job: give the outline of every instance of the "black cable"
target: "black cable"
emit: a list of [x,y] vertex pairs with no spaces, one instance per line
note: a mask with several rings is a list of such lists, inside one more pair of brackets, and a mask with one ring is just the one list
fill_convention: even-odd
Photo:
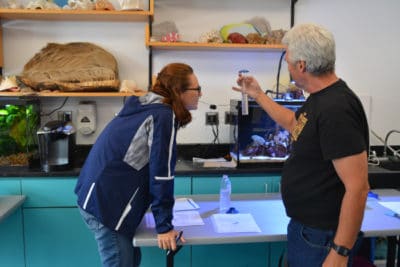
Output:
[[217,109],[217,107],[231,106],[229,105],[231,104],[212,104],[205,102],[201,100],[199,100],[199,103],[204,104],[209,106],[209,108],[215,110],[213,109]]
[[276,95],[280,94],[279,93],[279,90],[280,76],[281,69],[283,58],[286,52],[287,51],[283,51],[280,58],[278,68],[277,74],[277,78],[276,83],[277,83],[276,88]]
[[295,5],[297,2],[297,0],[291,0],[291,17],[290,26],[292,27],[294,26],[295,16]]
[[216,128],[216,135],[214,144],[218,143],[219,144],[220,144],[219,137],[219,126],[217,123]]
[[213,141],[211,142],[214,144],[220,143],[219,138],[219,126],[217,125],[216,124],[214,129],[214,125],[211,125],[212,130],[214,137]]
[[214,145],[216,142],[217,134],[214,128],[214,125],[211,125],[211,127],[214,138],[212,142]]
[[63,108],[67,101],[69,97],[66,97],[60,107],[57,108],[46,114],[41,114],[41,116],[50,116],[52,114],[56,111],[61,109],[62,108]]

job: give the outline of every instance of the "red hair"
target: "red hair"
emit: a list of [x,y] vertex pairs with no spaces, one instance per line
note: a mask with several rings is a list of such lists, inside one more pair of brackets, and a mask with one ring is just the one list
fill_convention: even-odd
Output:
[[164,97],[163,102],[171,106],[173,110],[177,120],[179,122],[180,126],[184,126],[190,122],[192,118],[190,113],[184,105],[181,99],[180,95],[188,88],[189,84],[189,75],[193,74],[193,70],[190,66],[183,63],[172,63],[165,66],[158,74],[155,83],[152,88],[151,91]]

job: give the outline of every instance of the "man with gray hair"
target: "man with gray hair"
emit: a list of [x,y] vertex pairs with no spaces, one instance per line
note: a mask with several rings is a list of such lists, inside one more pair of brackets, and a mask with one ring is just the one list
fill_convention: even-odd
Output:
[[286,33],[282,41],[286,48],[285,58],[291,76],[298,87],[309,93],[309,97],[298,111],[294,112],[276,103],[265,94],[254,77],[240,76],[237,81],[241,87],[232,89],[248,94],[279,124],[291,133],[292,151],[283,168],[281,184],[282,196],[287,214],[290,218],[288,229],[288,263],[290,267],[351,266],[355,248],[362,238],[360,230],[369,189],[367,151],[369,144],[369,134],[367,121],[361,102],[354,92],[335,73],[335,43],[333,35],[325,29],[315,24],[302,24],[294,27]]

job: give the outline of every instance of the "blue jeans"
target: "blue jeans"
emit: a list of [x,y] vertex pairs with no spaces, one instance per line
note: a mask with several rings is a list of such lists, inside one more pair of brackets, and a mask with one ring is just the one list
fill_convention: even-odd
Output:
[[[334,231],[329,231],[308,227],[292,219],[291,219],[288,226],[287,239],[288,237],[287,251],[288,267],[320,267],[329,253],[331,244],[333,240],[335,233]],[[352,259],[356,252],[362,241],[363,235],[361,231],[349,257],[348,267],[352,267]]]
[[103,267],[135,267],[139,266],[141,259],[141,255],[140,248],[133,246],[132,240],[125,236],[117,232],[106,227],[98,221],[95,217],[83,210],[84,209],[79,208],[81,214],[85,222],[89,229],[93,232],[98,245],[98,249]]

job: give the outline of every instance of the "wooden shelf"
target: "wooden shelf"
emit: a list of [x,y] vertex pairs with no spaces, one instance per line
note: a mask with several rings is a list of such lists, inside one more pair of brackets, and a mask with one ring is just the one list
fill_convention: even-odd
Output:
[[146,47],[151,47],[159,49],[170,50],[215,50],[219,49],[224,50],[253,50],[258,51],[256,50],[265,51],[284,51],[284,46],[280,44],[278,45],[254,44],[245,44],[223,43],[208,43],[186,42],[154,42],[150,41],[149,25],[146,25],[145,36]]
[[138,91],[137,93],[115,92],[32,92],[27,93],[17,92],[0,92],[0,97],[18,97],[27,96],[48,97],[124,97],[136,95],[136,96],[140,96],[145,94],[147,92],[143,91]]
[[140,21],[147,22],[149,17],[153,16],[154,10],[152,5],[150,2],[150,9],[145,11],[106,11],[84,10],[38,10],[18,9],[14,9],[0,8],[0,19],[19,20],[34,20],[57,21],[126,21]]

